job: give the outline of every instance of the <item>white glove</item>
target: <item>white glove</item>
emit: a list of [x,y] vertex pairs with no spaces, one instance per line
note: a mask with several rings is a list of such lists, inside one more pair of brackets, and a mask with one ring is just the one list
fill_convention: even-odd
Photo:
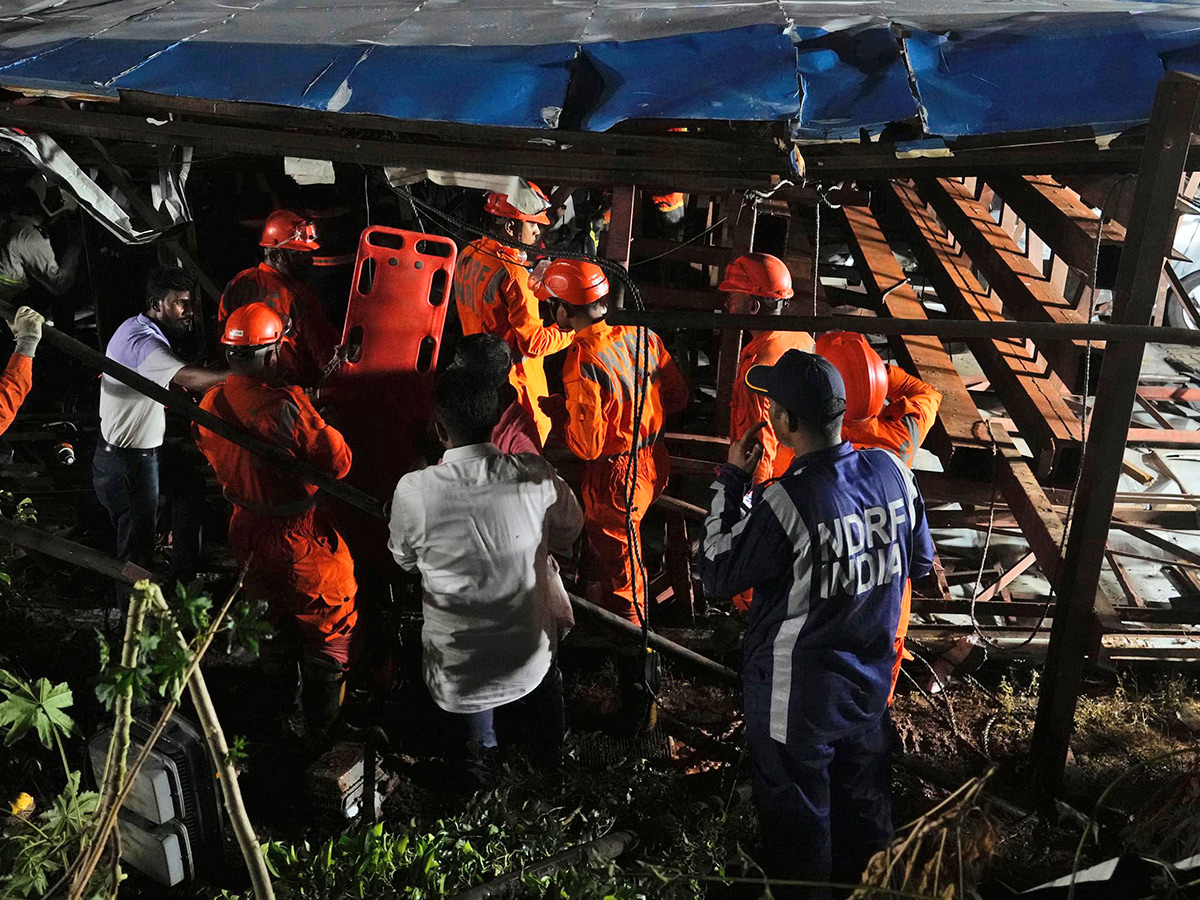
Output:
[[42,326],[45,320],[43,316],[28,306],[23,306],[18,309],[13,321],[8,325],[16,338],[16,352],[31,358],[35,355],[36,348],[42,336]]

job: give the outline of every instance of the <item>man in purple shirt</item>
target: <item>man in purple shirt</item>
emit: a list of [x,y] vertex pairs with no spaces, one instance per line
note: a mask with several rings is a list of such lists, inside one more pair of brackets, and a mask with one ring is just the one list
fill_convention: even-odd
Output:
[[511,352],[507,344],[498,336],[486,332],[461,337],[456,346],[452,368],[465,369],[478,377],[481,382],[494,385],[498,391],[502,414],[492,433],[491,442],[504,454],[530,453],[541,455],[542,447],[536,423],[532,416],[519,401],[516,390],[510,383],[512,364]]
[[[151,566],[155,544],[159,494],[177,495],[172,511],[173,544],[171,575],[185,579],[194,574],[200,552],[199,498],[194,485],[185,490],[187,465],[173,460],[170,465],[162,461],[166,423],[164,406],[105,374],[102,379],[100,404],[101,434],[93,461],[93,483],[98,497],[109,513],[117,533],[117,556],[146,568]],[[144,312],[123,322],[111,336],[105,355],[165,388],[175,386],[201,394],[225,380],[226,373],[186,364],[173,350],[170,343],[187,335],[193,327],[192,277],[180,267],[160,267],[151,274],[147,286]]]

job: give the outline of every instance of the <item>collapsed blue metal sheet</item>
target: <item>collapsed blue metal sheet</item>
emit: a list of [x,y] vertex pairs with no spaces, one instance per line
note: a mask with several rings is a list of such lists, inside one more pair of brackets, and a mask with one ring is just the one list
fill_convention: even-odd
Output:
[[593,107],[581,120],[585,130],[602,131],[623,120],[633,118],[763,120],[786,119],[795,116],[799,106],[795,52],[790,39],[778,25],[755,25],[727,30],[636,41],[612,41],[584,44],[581,51],[599,74],[604,89]]
[[874,0],[846,5],[773,0],[324,0],[319,6],[296,0],[105,0],[8,0],[0,11],[0,86],[116,96],[122,88],[215,100],[261,102],[329,111],[475,124],[603,130],[629,118],[788,121],[799,138],[843,138],[878,132],[889,123],[923,119],[930,133],[948,136],[1083,125],[1103,134],[1146,119],[1163,67],[1200,73],[1200,6],[1180,0],[1033,0],[1005,4],[984,0]]
[[907,40],[907,50],[931,133],[950,136],[1090,125],[1098,134],[1118,130],[1146,119],[1164,67],[1132,16],[1120,13],[1021,17],[985,27],[942,33],[916,31]]
[[804,137],[836,138],[857,137],[862,127],[874,132],[889,122],[904,120],[917,114],[917,106],[908,83],[908,77],[900,55],[898,42],[887,27],[858,28],[829,33],[821,29],[797,27],[794,31],[796,38],[797,67],[804,91],[796,135]]

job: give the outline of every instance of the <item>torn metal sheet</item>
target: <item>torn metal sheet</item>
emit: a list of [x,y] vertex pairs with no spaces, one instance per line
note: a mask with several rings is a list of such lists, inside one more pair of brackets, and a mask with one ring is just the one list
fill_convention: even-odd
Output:
[[[127,244],[143,244],[152,242],[162,235],[162,231],[136,226],[124,209],[87,174],[72,159],[51,137],[43,134],[28,134],[12,129],[0,127],[0,141],[17,150],[40,171],[72,196],[94,219]],[[176,225],[189,220],[182,185],[179,180],[180,170],[176,167],[171,173],[166,191],[158,194],[163,201],[158,208]]]

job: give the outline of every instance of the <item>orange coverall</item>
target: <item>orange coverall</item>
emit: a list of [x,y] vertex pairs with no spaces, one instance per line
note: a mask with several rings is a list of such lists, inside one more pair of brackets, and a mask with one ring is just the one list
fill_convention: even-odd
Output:
[[10,426],[32,386],[32,358],[21,353],[13,352],[0,379],[0,435]]
[[[635,326],[613,326],[602,321],[581,331],[567,353],[563,374],[568,419],[564,438],[569,449],[586,462],[581,491],[585,514],[585,531],[591,555],[604,591],[600,605],[638,625],[640,619],[634,604],[633,574],[629,559],[629,537],[626,529],[628,454],[634,440]],[[637,427],[637,471],[632,516],[640,547],[640,521],[665,487],[669,474],[669,459],[665,445],[659,439],[667,416],[687,406],[689,387],[658,335],[648,332],[648,382],[640,423]]]
[[685,194],[681,192],[673,192],[666,194],[652,196],[652,201],[658,211],[662,213],[667,213],[681,208],[685,205],[686,199]]
[[[268,601],[270,619],[294,619],[310,653],[331,657],[345,667],[349,660],[350,638],[357,620],[354,563],[344,542],[325,514],[314,507],[315,487],[204,428],[197,427],[197,443],[214,470],[234,508],[229,530],[229,545],[240,567],[254,554],[245,587],[248,596]],[[351,452],[339,432],[324,422],[300,387],[273,387],[247,376],[231,375],[225,383],[211,389],[201,401],[201,408],[277,446],[340,479],[351,467]]]
[[[881,448],[893,451],[911,469],[917,451],[935,421],[942,396],[935,388],[895,367],[888,366],[888,387],[885,406],[878,416],[860,423],[843,425],[843,438],[850,441],[857,449]],[[912,658],[904,646],[911,614],[911,582],[905,585],[895,643],[896,658],[893,666],[890,703],[896,687],[902,662]]]
[[[752,483],[756,485],[781,476],[792,462],[793,454],[789,448],[780,446],[768,418],[769,402],[767,396],[750,390],[746,383],[747,372],[754,365],[774,365],[784,353],[791,349],[812,353],[815,345],[810,334],[802,332],[768,331],[755,336],[742,350],[731,400],[730,417],[730,437],[733,442],[758,422],[769,423],[759,434],[764,453],[752,477]],[[735,608],[744,612],[750,607],[753,591],[747,590],[731,598]]]
[[524,265],[524,252],[503,245],[489,237],[483,237],[469,244],[458,258],[453,287],[453,294],[463,334],[490,333],[503,339],[512,350],[514,362],[509,379],[518,393],[519,402],[533,416],[543,445],[551,430],[550,417],[540,409],[538,400],[549,395],[542,357],[567,349],[575,336],[557,327],[544,325],[536,298],[528,285],[529,272]]
[[263,302],[281,315],[290,319],[289,333],[283,343],[280,362],[285,380],[306,387],[316,387],[341,338],[328,320],[319,297],[303,283],[280,272],[264,262],[253,268],[242,271],[231,280],[222,295],[218,316],[221,323],[237,308],[252,302]]

